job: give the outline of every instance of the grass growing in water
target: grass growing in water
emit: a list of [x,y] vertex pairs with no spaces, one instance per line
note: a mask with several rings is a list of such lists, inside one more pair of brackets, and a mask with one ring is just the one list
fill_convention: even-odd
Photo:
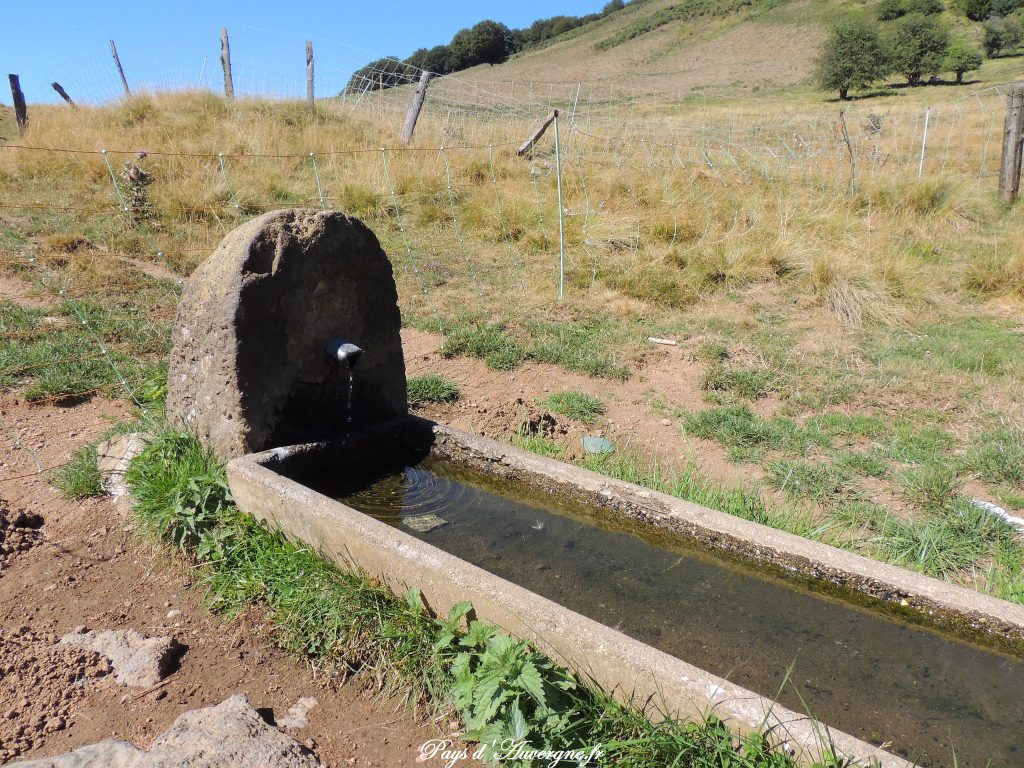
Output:
[[409,406],[415,406],[426,403],[447,403],[456,402],[461,395],[458,385],[452,380],[437,374],[428,374],[423,376],[413,377],[407,380],[407,396]]
[[553,412],[587,424],[593,424],[604,413],[605,409],[603,402],[597,398],[586,393],[575,391],[561,391],[552,394],[548,397],[540,400],[539,404]]
[[[514,737],[540,749],[573,749],[601,745],[605,753],[598,764],[652,768],[668,765],[743,766],[747,768],[790,768],[796,764],[758,734],[740,740],[714,716],[692,723],[668,720],[654,724],[637,706],[620,703],[553,663],[531,646],[477,620],[463,625],[472,608],[467,602],[456,605],[446,617],[430,617],[417,589],[411,589],[404,600],[358,574],[345,572],[241,513],[231,500],[222,465],[190,435],[170,432],[159,435],[134,462],[126,478],[136,499],[135,514],[144,530],[195,561],[211,607],[233,616],[255,602],[265,604],[279,644],[288,651],[317,661],[345,677],[358,672],[365,685],[433,711],[456,710],[467,727],[467,737],[486,743]],[[829,756],[820,766],[839,768],[842,762]]]

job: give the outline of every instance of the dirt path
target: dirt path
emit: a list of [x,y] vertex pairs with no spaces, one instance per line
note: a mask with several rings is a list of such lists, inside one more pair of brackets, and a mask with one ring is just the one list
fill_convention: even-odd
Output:
[[[368,699],[354,683],[339,687],[273,647],[260,614],[247,615],[232,623],[202,609],[188,570],[148,549],[128,529],[123,512],[106,499],[67,503],[35,473],[37,460],[44,468],[62,463],[79,447],[99,437],[112,421],[126,414],[125,406],[98,398],[72,408],[27,405],[8,395],[0,399],[0,475],[0,506],[12,519],[27,512],[35,516],[6,539],[16,551],[0,559],[0,751],[0,760],[48,756],[107,738],[127,739],[144,748],[183,711],[221,702],[231,694],[243,692],[264,716],[283,717],[301,696],[315,696],[320,703],[308,713],[309,726],[288,733],[314,750],[325,766],[415,766],[420,743],[439,734],[434,724],[417,723],[398,702]],[[147,693],[117,685],[111,675],[95,676],[95,661],[78,652],[59,651],[55,644],[60,636],[81,625],[98,629],[133,628],[146,635],[172,635],[188,647],[178,668],[160,688]]]

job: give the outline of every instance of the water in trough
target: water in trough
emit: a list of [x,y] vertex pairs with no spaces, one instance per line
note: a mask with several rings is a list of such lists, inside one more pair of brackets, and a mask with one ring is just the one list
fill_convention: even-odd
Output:
[[399,465],[370,476],[350,469],[303,479],[308,485],[454,555],[708,671],[850,733],[931,768],[970,766],[1008,768],[1024,765],[1024,661],[906,621],[740,563],[726,561],[664,532],[637,526],[600,511],[553,498],[523,484],[513,483],[429,456],[413,465]]

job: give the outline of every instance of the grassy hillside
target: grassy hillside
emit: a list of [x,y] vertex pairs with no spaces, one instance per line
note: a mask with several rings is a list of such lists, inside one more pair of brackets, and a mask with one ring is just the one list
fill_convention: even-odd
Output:
[[[469,81],[520,81],[520,94],[525,97],[528,82],[573,85],[579,81],[588,85],[581,98],[590,98],[590,86],[602,86],[638,94],[684,94],[699,91],[717,96],[763,94],[819,100],[821,96],[810,82],[818,49],[830,25],[847,13],[872,13],[876,4],[838,0],[651,0],[631,4],[607,17],[570,32],[541,47],[517,55],[501,66],[479,67],[456,74]],[[975,88],[1005,82],[1024,74],[1020,58],[988,61],[980,72],[970,78]],[[948,11],[944,17],[957,36],[980,41],[982,27]],[[923,88],[891,95],[918,101],[949,99],[950,93],[935,94],[935,89]],[[545,86],[534,87],[534,96],[547,97]]]
[[[565,300],[558,301],[558,203],[550,138],[528,159],[513,153],[536,116],[508,114],[487,118],[431,103],[412,150],[387,149],[403,117],[378,94],[357,111],[327,103],[313,116],[298,104],[224,100],[205,93],[137,99],[98,109],[34,108],[26,148],[0,148],[0,275],[16,287],[0,304],[0,385],[33,400],[73,400],[100,392],[157,403],[178,284],[235,224],[268,209],[297,205],[341,208],[366,220],[394,262],[405,324],[442,333],[445,354],[480,357],[494,370],[494,386],[527,360],[589,375],[616,396],[615,381],[644,377],[652,358],[648,335],[677,339],[687,358],[685,399],[653,383],[637,408],[678,425],[672,460],[691,451],[708,489],[744,480],[737,513],[1024,603],[1024,550],[1004,524],[969,505],[971,497],[1024,508],[1021,309],[1024,298],[1024,225],[1018,212],[996,202],[993,177],[1002,120],[998,97],[935,115],[932,154],[919,181],[920,113],[850,116],[858,175],[854,186],[834,116],[793,122],[789,112],[758,105],[759,122],[728,120],[698,124],[675,104],[642,119],[595,117],[587,132],[566,130],[564,138]],[[601,470],[651,478],[626,466],[609,465]],[[632,451],[664,460],[652,447],[634,443]],[[409,374],[429,373],[416,361]]]

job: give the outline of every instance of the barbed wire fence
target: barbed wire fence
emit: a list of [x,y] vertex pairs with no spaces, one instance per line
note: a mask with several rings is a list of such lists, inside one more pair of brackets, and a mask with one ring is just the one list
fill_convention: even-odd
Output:
[[[619,272],[637,268],[641,245],[655,234],[670,247],[683,239],[681,215],[671,209],[681,184],[705,177],[726,188],[777,185],[782,196],[795,184],[819,193],[820,205],[847,193],[853,173],[862,184],[948,181],[995,191],[1007,88],[995,86],[928,107],[826,107],[799,111],[762,101],[748,103],[630,89],[621,85],[497,80],[455,74],[431,80],[419,129],[422,138],[405,147],[385,138],[374,146],[310,146],[283,153],[224,147],[193,151],[167,146],[145,150],[145,162],[160,185],[181,186],[184,179],[204,178],[212,192],[201,199],[180,201],[211,212],[217,226],[192,228],[186,233],[151,233],[132,252],[135,259],[185,269],[235,223],[284,205],[356,209],[371,219],[395,262],[403,303],[421,314],[424,325],[440,333],[442,351],[459,312],[489,323],[498,294],[514,294],[519,304],[554,302],[567,270],[579,274],[566,293],[571,302],[574,286],[593,286],[612,261]],[[3,262],[65,308],[65,316],[83,326],[76,352],[38,364],[53,369],[90,359],[108,365],[113,378],[86,392],[63,391],[36,398],[42,402],[120,389],[127,399],[146,409],[138,389],[148,378],[128,363],[134,351],[111,330],[140,319],[137,305],[98,315],[82,303],[106,290],[148,290],[157,285],[175,300],[177,287],[145,276],[76,285],[67,270],[55,270],[27,244],[18,244]],[[382,68],[351,77],[351,67],[365,52],[331,41],[317,42],[334,55],[317,66],[316,107],[335,118],[357,120],[372,135],[396,138],[423,71],[413,68]],[[37,145],[30,129],[23,138],[0,143],[0,164],[40,153],[68,157],[73,168],[99,169],[109,177],[109,196],[76,199],[70,186],[63,204],[41,199],[18,199],[12,189],[2,195],[0,213],[71,217],[80,229],[105,226],[114,218],[132,227],[124,186],[114,165],[139,156],[139,147],[96,148]],[[154,49],[130,41],[119,50],[134,96],[185,91],[218,92],[221,73],[215,54],[179,72],[152,64]],[[253,56],[237,40],[232,50],[236,99],[299,101],[307,80],[300,68]],[[78,60],[66,87],[82,106],[123,98],[112,63],[100,54]],[[517,158],[521,142],[552,109],[561,115],[559,155],[548,136]],[[708,244],[743,235],[742,223],[736,214],[714,234],[709,211],[695,240]],[[173,302],[157,305],[154,334],[167,334]],[[278,173],[288,186],[271,196],[260,182],[261,172]],[[7,338],[32,338],[51,329],[2,329]],[[565,263],[560,265],[554,245],[570,229]],[[348,188],[353,176],[369,191],[362,199]],[[430,361],[411,361],[410,376],[428,370]],[[27,373],[0,367],[0,382]],[[0,420],[16,447],[32,451]],[[565,199],[559,204],[557,186],[564,186]],[[651,195],[666,204],[650,206]]]

